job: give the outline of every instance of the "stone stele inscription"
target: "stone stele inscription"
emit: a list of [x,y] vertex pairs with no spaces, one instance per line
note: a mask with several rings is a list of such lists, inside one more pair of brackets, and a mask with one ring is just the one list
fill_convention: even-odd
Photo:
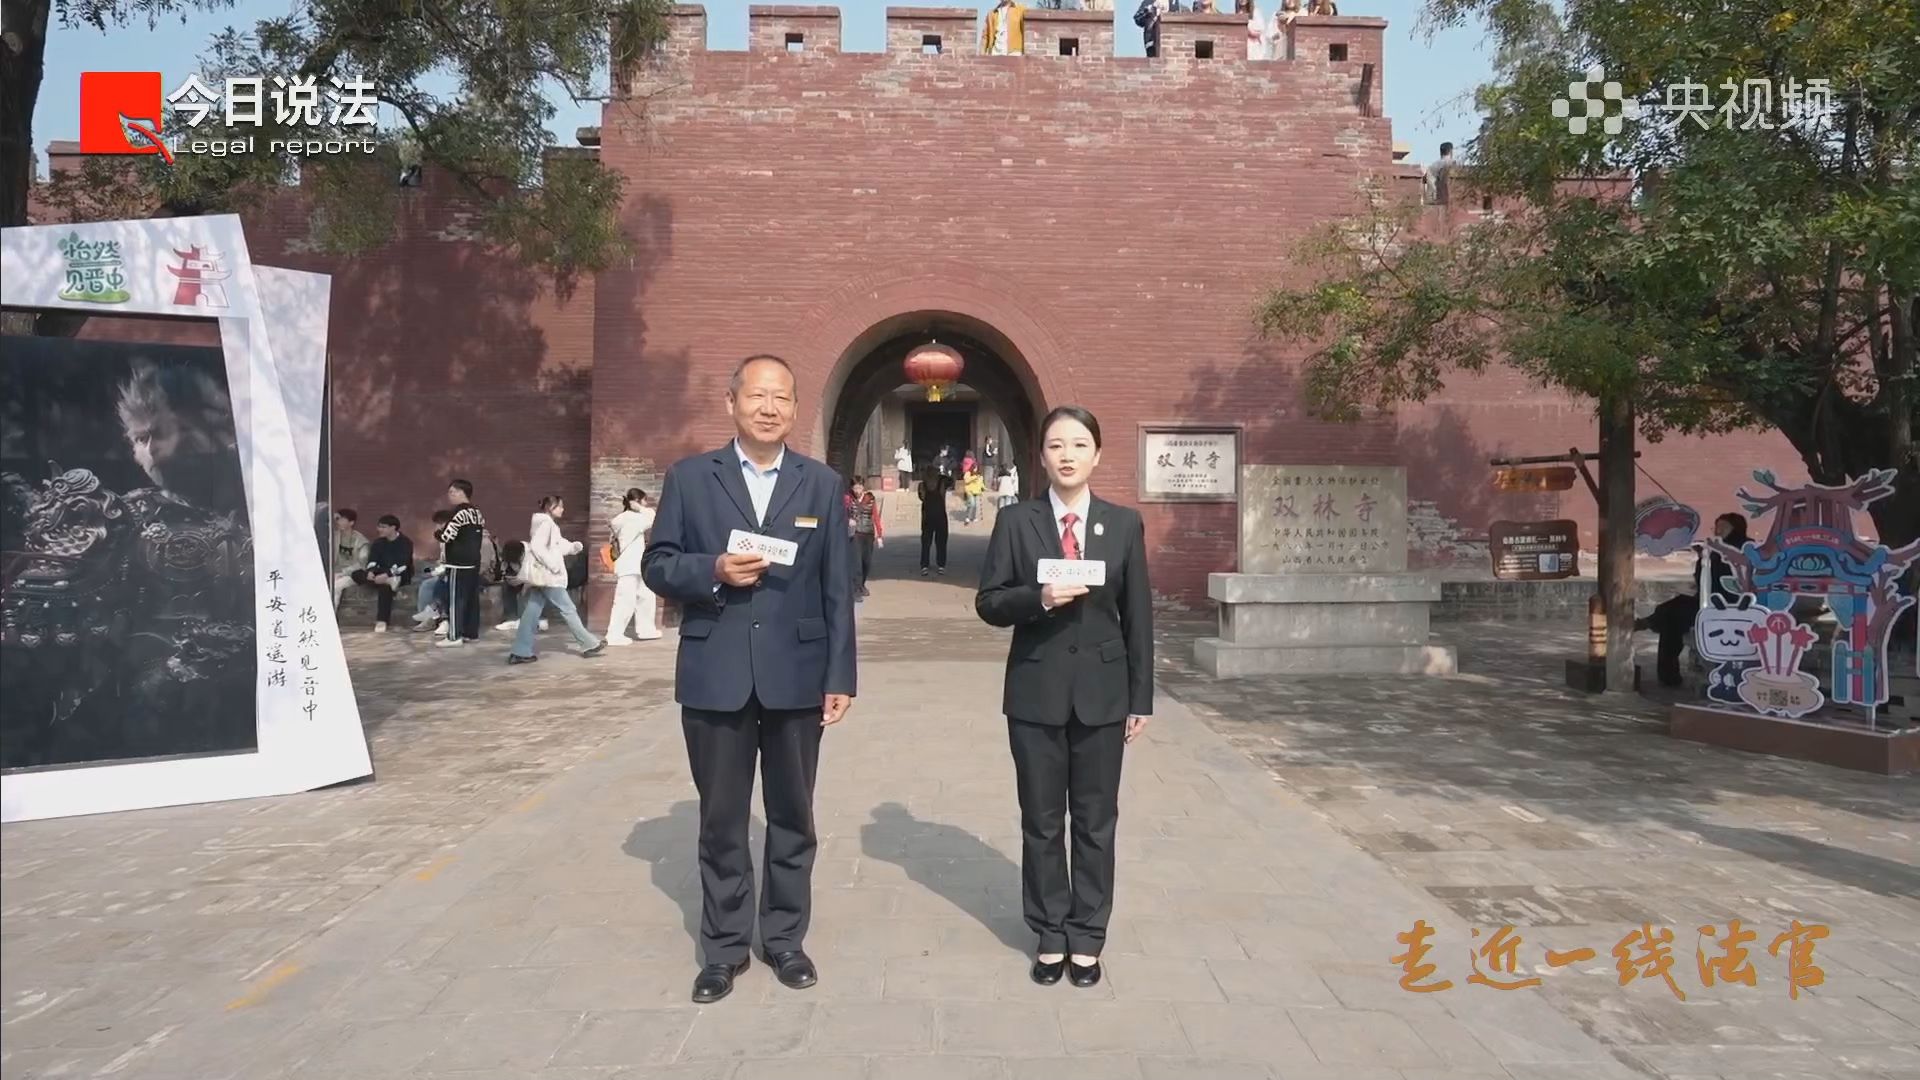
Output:
[[1408,541],[1405,470],[1400,467],[1344,466],[1247,465],[1242,468],[1239,572],[1261,574],[1308,573],[1398,573],[1406,571]]

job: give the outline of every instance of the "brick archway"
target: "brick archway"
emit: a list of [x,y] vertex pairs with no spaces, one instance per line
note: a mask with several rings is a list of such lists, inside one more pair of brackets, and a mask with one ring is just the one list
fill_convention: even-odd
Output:
[[836,368],[838,391],[827,404],[824,460],[838,471],[851,476],[855,455],[866,424],[883,399],[903,383],[902,362],[918,346],[934,339],[959,351],[967,364],[962,381],[994,405],[1008,433],[1007,460],[1016,463],[1027,483],[1036,475],[1035,428],[1046,407],[1022,360],[998,334],[950,313],[921,312],[894,317],[861,336]]
[[[1011,433],[1016,417],[1031,427],[1050,405],[1075,400],[1073,370],[1067,351],[1048,328],[1048,319],[1005,274],[993,274],[961,262],[920,262],[879,267],[839,289],[815,306],[803,325],[801,356],[832,358],[832,365],[810,423],[801,420],[811,455],[834,462],[846,424],[854,424],[852,441],[885,390],[874,391],[863,380],[879,380],[885,365],[875,354],[894,340],[917,333],[916,344],[937,331],[944,342],[972,341],[978,348],[968,356],[967,383],[1000,406]],[[1035,475],[1027,446],[1008,446],[1026,476]],[[897,375],[902,352],[891,365]]]

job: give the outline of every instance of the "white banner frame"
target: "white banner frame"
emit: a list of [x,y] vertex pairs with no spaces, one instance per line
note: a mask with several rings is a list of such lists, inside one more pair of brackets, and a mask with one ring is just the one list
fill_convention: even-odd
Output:
[[[0,304],[10,308],[65,309],[103,315],[217,317],[226,363],[252,531],[256,597],[256,750],[229,753],[35,768],[0,774],[0,821],[18,821],[297,793],[371,775],[371,760],[333,612],[331,583],[314,539],[313,515],[319,417],[303,415],[318,403],[301,391],[314,380],[313,360],[323,379],[328,278],[302,273],[298,282],[274,270],[256,275],[237,215],[21,227],[0,230]],[[287,685],[269,687],[271,638],[265,606],[277,594],[291,612],[313,608],[321,638],[307,653],[312,670],[289,664]],[[59,244],[69,239],[118,244],[118,282],[103,301],[66,297],[69,269]],[[215,271],[205,275],[211,287],[181,289],[179,253],[196,249],[218,257]],[[275,341],[289,351],[291,386],[275,362]],[[316,443],[303,459],[295,429]],[[305,673],[318,683],[310,700],[300,684]],[[263,303],[263,278],[277,294]],[[298,425],[289,414],[290,404],[303,412]]]

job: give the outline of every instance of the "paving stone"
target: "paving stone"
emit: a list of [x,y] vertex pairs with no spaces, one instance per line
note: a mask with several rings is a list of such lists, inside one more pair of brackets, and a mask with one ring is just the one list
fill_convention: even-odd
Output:
[[1116,995],[1121,1001],[1222,1002],[1226,997],[1215,980],[1207,961],[1195,958],[1169,958],[1142,956],[1129,956],[1119,959],[1109,959],[1105,965],[1106,978],[1114,982]]
[[1142,1073],[1137,1058],[1119,1055],[1091,1055],[1063,1058],[1017,1058],[1007,1060],[1008,1080],[1142,1080]]
[[[1296,1080],[1646,1077],[1623,1054],[1673,1076],[1860,1076],[1912,1072],[1918,970],[1910,792],[1895,783],[1668,743],[1656,720],[1562,693],[1538,645],[1487,633],[1466,643],[1463,679],[1197,680],[1185,672],[1182,649],[1163,647],[1160,716],[1124,779],[1120,889],[1099,988],[1035,987],[1026,976],[1032,942],[1019,913],[1017,818],[996,695],[1004,638],[970,623],[906,612],[863,620],[862,704],[823,755],[813,952],[824,981],[802,996],[780,987],[755,963],[727,1002],[697,1010],[686,1001],[698,960],[694,798],[670,707],[670,649],[609,659],[607,685],[551,672],[510,681],[491,657],[434,655],[403,640],[349,642],[381,773],[374,782],[300,796],[6,827],[0,966],[6,1073],[56,1067],[152,1080],[291,1080],[539,1077],[543,1080],[731,1080],[739,1075],[1070,1077],[1271,1074]],[[1775,934],[1790,916],[1833,927],[1818,954],[1830,981],[1798,1007],[1758,993],[1669,1005],[1645,983],[1617,987],[1605,949],[1639,920],[1667,920],[1682,939],[1700,922],[1734,917]],[[1459,984],[1470,926],[1513,921],[1529,953],[1587,942],[1601,957],[1556,973],[1539,992],[1405,995],[1387,958],[1416,917],[1441,929],[1434,959]],[[1281,1053],[1266,1019],[1284,1009],[1308,1051]],[[524,1032],[495,1020],[502,1012],[538,1016]]]
[[863,1080],[867,1075],[867,1059],[860,1056],[813,1056],[801,1059],[781,1058],[744,1060],[737,1063],[729,1075],[732,1080]]
[[572,1012],[516,1012],[469,1017],[428,1060],[423,1067],[431,1070],[542,1069],[580,1024],[583,1014]]
[[1275,1067],[1311,1059],[1314,1055],[1306,1041],[1301,1037],[1287,1011],[1279,1007],[1226,1004],[1182,1004],[1175,1010],[1181,1026],[1195,1053],[1202,1058],[1260,1063]]
[[1210,1060],[1203,1058],[1162,1058],[1146,1057],[1138,1061],[1143,1080],[1270,1080],[1273,1074],[1266,1065],[1237,1060]]
[[1317,1060],[1323,1064],[1398,1067],[1420,1067],[1435,1064],[1435,1054],[1400,1017],[1389,1013],[1302,1009],[1289,1010],[1294,1024]]
[[[541,1008],[546,989],[556,978],[556,968],[505,968],[462,973],[449,977],[444,989],[426,1004],[424,1011],[431,1014],[478,1014],[528,1011]],[[373,980],[365,988],[377,993],[390,981],[404,984],[403,980]]]
[[868,1076],[874,1080],[1006,1080],[1006,1065],[1002,1059],[995,1057],[982,1057],[940,1055],[936,1056],[877,1056],[868,1061]]
[[554,1053],[550,1063],[555,1066],[627,1066],[667,1064],[678,1056],[694,1026],[697,1014],[692,1007],[678,1009],[624,1010],[585,1013],[579,1024]]
[[1060,1029],[1068,1054],[1129,1053],[1139,1055],[1186,1055],[1193,1052],[1170,1005],[1155,1003],[1096,1002],[1063,1009],[1058,1015]]
[[946,1003],[938,1006],[935,1013],[936,1043],[940,1053],[1008,1057],[1060,1055],[1063,1051],[1060,1027],[1052,1008],[1006,1003]]
[[811,1004],[760,1005],[749,1010],[725,1008],[730,1002],[724,1001],[716,1005],[703,1007],[678,1056],[685,1060],[719,1059],[793,1056],[802,1052],[812,1023],[815,1006]]
[[859,1055],[931,1052],[934,1048],[934,1008],[928,1004],[865,1001],[856,1003],[823,1003],[816,1007],[807,1049],[811,1053],[834,1053]]

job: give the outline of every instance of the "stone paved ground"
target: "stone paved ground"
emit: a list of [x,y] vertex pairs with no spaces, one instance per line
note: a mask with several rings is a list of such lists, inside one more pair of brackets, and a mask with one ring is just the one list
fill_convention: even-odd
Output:
[[[998,700],[1002,639],[970,619],[969,591],[983,530],[957,532],[950,580],[918,581],[910,542],[884,551],[884,582],[862,612],[863,696],[822,757],[816,953],[825,981],[812,993],[788,993],[756,966],[732,1000],[702,1010],[685,1003],[694,961],[693,795],[669,697],[670,641],[579,662],[551,635],[544,664],[508,671],[502,643],[447,656],[414,637],[351,635],[350,650],[380,772],[376,781],[297,797],[7,826],[0,933],[0,1070],[6,1077],[619,1079],[696,1077],[1289,1078],[1920,1077],[1915,786],[1667,742],[1650,710],[1575,700],[1555,687],[1561,639],[1481,636],[1465,641],[1460,679],[1209,683],[1183,664],[1193,626],[1168,626],[1159,719],[1127,763],[1119,896],[1105,985],[1091,992],[1027,984],[1017,882],[1017,826]],[[1511,994],[1465,986],[1470,928],[1517,924],[1523,965],[1540,968],[1537,947],[1593,946],[1600,956]],[[1690,926],[1737,916],[1756,925],[1758,987],[1699,989]],[[1607,952],[1628,924],[1674,925],[1681,1006],[1656,982],[1619,987]],[[1828,984],[1791,1003],[1766,942],[1794,914],[1832,926],[1816,952]],[[1415,918],[1435,925],[1441,994],[1409,995],[1384,960]]]
[[[1652,1075],[1751,1077],[1920,1076],[1920,779],[1878,777],[1671,740],[1653,704],[1576,696],[1560,685],[1560,661],[1582,649],[1582,628],[1449,627],[1461,650],[1459,679],[1413,681],[1340,679],[1213,681],[1175,657],[1160,682],[1335,828],[1423,894],[1425,906],[1491,932],[1509,923],[1522,935],[1521,959],[1543,988],[1502,993],[1463,985],[1475,939],[1440,934],[1441,973],[1457,985],[1443,994],[1416,996],[1369,985],[1342,999],[1408,1017],[1482,1006],[1515,994],[1535,995],[1619,1052],[1619,1059]],[[1696,955],[1699,928],[1738,918],[1759,935],[1751,950],[1757,985],[1703,987]],[[1646,925],[1673,929],[1674,978],[1684,1004],[1663,984],[1638,978],[1623,988],[1611,949],[1623,936]],[[1813,950],[1825,984],[1791,1001],[1784,960],[1764,951],[1794,919],[1830,928]],[[1557,970],[1545,964],[1542,949],[1594,948],[1595,960]]]

